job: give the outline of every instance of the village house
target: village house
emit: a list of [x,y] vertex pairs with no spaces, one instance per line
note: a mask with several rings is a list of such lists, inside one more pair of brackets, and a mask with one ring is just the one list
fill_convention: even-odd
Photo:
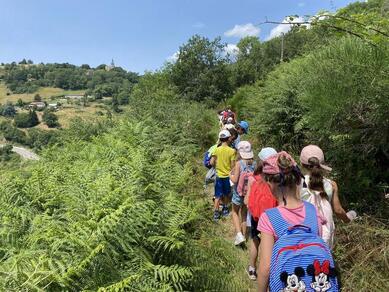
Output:
[[29,109],[39,110],[43,110],[46,106],[47,105],[43,102],[31,102],[28,107],[29,107]]
[[72,94],[70,95],[65,95],[65,98],[68,99],[81,99],[85,96],[82,94]]

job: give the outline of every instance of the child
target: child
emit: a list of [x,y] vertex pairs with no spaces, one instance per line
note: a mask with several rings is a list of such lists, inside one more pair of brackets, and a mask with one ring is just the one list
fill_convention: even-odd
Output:
[[236,126],[237,133],[237,137],[234,144],[235,148],[236,148],[240,141],[243,134],[247,134],[249,130],[249,126],[248,122],[244,121],[240,121]]
[[[261,233],[260,252],[258,279],[259,291],[266,292],[269,284],[270,267],[272,256],[273,247],[278,238],[280,222],[270,221],[268,214],[272,214],[276,212],[284,222],[290,226],[294,226],[303,224],[310,228],[321,235],[321,225],[325,222],[323,218],[317,215],[317,212],[312,212],[313,206],[300,200],[297,194],[297,188],[301,182],[301,173],[292,157],[287,153],[283,151],[271,156],[265,160],[262,172],[273,194],[277,200],[279,205],[278,207],[266,210],[261,216],[258,223],[258,229]],[[289,228],[286,226],[285,233]],[[282,230],[285,227],[281,225]]]
[[[244,198],[244,202],[248,208],[247,224],[250,230],[250,236],[252,240],[250,245],[249,260],[249,265],[247,271],[250,279],[255,281],[257,278],[256,265],[258,254],[259,243],[260,241],[258,228],[257,230],[259,216],[261,215],[260,211],[277,206],[276,200],[272,198],[271,190],[261,176],[262,175],[263,161],[264,161],[271,156],[277,154],[277,152],[274,148],[266,147],[267,148],[262,148],[258,155],[259,159],[253,174],[254,175],[249,178],[247,194]],[[255,216],[255,217],[250,214],[250,210]],[[256,205],[261,203],[261,206]],[[252,194],[252,190],[255,192]],[[259,214],[256,214],[257,210]]]
[[[232,199],[232,218],[236,233],[235,242],[233,243],[237,246],[245,242],[245,237],[243,234],[246,230],[247,207],[244,203],[244,198],[247,192],[248,183],[248,177],[254,170],[255,166],[255,162],[253,159],[254,155],[249,142],[245,141],[241,141],[237,146],[238,153],[240,158],[236,163],[230,175],[230,179],[234,185]],[[246,179],[247,181],[243,181]],[[238,188],[240,185],[240,189]]]
[[352,213],[356,213],[352,210],[347,214],[341,205],[338,194],[338,188],[336,182],[330,180],[324,177],[324,172],[333,170],[324,164],[324,153],[317,145],[308,145],[302,149],[300,156],[300,161],[302,165],[307,171],[308,173],[305,177],[305,183],[300,192],[301,198],[315,205],[323,217],[326,218],[327,223],[323,227],[323,238],[330,247],[333,248],[333,240],[335,228],[333,220],[333,210],[338,218],[342,219],[345,222],[350,222],[354,217]]
[[222,130],[219,134],[219,139],[221,143],[221,146],[217,147],[212,154],[211,165],[215,167],[216,171],[215,189],[214,212],[214,221],[220,219],[220,215],[219,211],[220,201],[224,202],[222,213],[225,217],[229,212],[227,204],[228,202],[228,198],[231,192],[231,189],[229,175],[234,164],[236,159],[236,151],[230,147],[231,139],[231,133],[227,130]]

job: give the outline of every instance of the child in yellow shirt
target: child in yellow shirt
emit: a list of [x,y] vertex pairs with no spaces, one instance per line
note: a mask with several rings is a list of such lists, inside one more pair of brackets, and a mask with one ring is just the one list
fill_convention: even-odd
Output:
[[221,200],[224,204],[222,211],[222,215],[228,215],[229,211],[227,205],[231,190],[229,175],[235,163],[236,157],[236,150],[230,147],[231,141],[231,133],[227,130],[222,130],[219,134],[219,139],[222,144],[213,151],[211,161],[211,165],[215,167],[216,171],[215,189],[214,212],[214,220],[218,220],[220,217],[219,209],[220,205]]

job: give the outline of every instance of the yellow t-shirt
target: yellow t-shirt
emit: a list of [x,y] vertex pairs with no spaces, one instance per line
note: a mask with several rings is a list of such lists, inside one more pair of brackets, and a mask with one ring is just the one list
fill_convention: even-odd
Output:
[[217,176],[221,178],[225,178],[230,176],[229,175],[231,170],[231,166],[232,162],[236,160],[236,150],[228,146],[223,145],[219,147],[218,147],[213,151],[212,156],[216,156],[216,168],[215,166]]

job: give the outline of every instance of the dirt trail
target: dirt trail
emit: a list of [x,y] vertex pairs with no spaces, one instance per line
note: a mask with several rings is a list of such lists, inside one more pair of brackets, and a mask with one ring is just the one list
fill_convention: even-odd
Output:
[[[12,151],[13,152],[17,153],[19,155],[23,158],[29,160],[39,160],[39,156],[30,150],[27,149],[22,147],[13,146]],[[0,144],[0,147],[3,147],[4,145],[5,144]]]

